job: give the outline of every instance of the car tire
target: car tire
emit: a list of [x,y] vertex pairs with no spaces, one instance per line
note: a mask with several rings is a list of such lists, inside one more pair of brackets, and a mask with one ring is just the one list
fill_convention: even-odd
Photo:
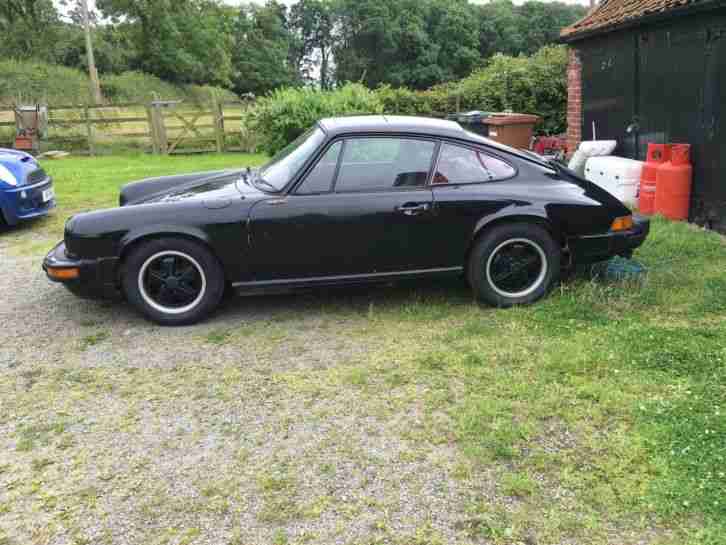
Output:
[[475,296],[480,301],[496,307],[507,307],[530,304],[544,297],[559,278],[560,271],[561,251],[560,247],[547,230],[538,225],[527,223],[512,223],[494,227],[479,238],[471,252],[467,269],[467,276]]
[[178,326],[194,324],[209,316],[219,305],[225,290],[225,280],[222,268],[215,256],[203,245],[190,240],[178,238],[161,238],[148,241],[133,249],[125,262],[123,278],[123,288],[128,301],[147,317],[158,324],[169,326]]

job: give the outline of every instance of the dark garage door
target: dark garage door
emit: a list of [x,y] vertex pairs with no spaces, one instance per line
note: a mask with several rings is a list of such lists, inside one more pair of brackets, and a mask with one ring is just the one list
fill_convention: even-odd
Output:
[[[721,114],[722,105],[726,105],[726,14],[720,13],[677,18],[669,24],[622,32],[586,42],[581,49],[583,65],[583,139],[590,139],[594,120],[598,138],[619,140],[618,154],[644,160],[648,142],[686,142],[691,144],[694,167],[694,180],[691,219],[726,232],[726,119]],[[637,123],[638,130],[628,133],[627,126]]]
[[633,122],[636,115],[636,102],[635,98],[636,80],[635,53],[632,36],[626,33],[621,33],[605,39],[593,40],[581,49],[583,71],[582,86],[583,110],[583,139],[588,140],[593,139],[593,126],[598,139],[615,139],[619,144],[617,154],[632,157],[636,154],[636,144],[635,135],[628,134],[627,129]]

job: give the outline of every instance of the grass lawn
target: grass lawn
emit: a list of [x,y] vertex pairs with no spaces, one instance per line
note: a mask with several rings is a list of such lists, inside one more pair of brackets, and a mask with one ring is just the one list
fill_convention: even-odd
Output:
[[[106,520],[117,496],[133,499],[139,522],[133,535],[147,543],[208,543],[208,528],[229,528],[219,543],[251,543],[236,520],[249,512],[266,533],[256,543],[348,543],[441,544],[445,543],[544,544],[723,544],[726,526],[726,239],[692,226],[655,219],[650,239],[634,256],[650,269],[644,282],[605,283],[592,281],[584,274],[568,280],[538,305],[506,310],[479,307],[460,282],[408,284],[373,291],[310,294],[302,305],[292,296],[278,297],[266,322],[242,321],[222,317],[183,332],[183,343],[221,358],[217,367],[181,358],[175,368],[145,367],[128,354],[120,365],[89,365],[83,354],[128,350],[111,317],[82,322],[65,358],[48,367],[32,362],[0,374],[0,451],[0,536],[0,544],[59,542],[57,534],[79,543],[116,541],[101,531],[89,539],[88,520]],[[118,185],[142,177],[261,163],[261,156],[212,155],[195,157],[119,157],[64,160],[43,165],[55,178],[60,207],[52,218],[0,235],[0,256],[38,257],[61,236],[64,217],[79,210],[116,205]],[[190,419],[218,428],[234,453],[227,458],[209,449],[196,463],[210,463],[218,473],[216,480],[184,483],[198,493],[186,503],[159,489],[157,458],[176,445],[177,435],[121,470],[107,448],[109,436],[130,443],[147,441],[142,425],[182,401]],[[442,473],[441,487],[460,490],[460,503],[440,506],[455,521],[448,530],[405,509],[427,493],[424,471],[390,475],[393,466]],[[271,403],[280,410],[273,425],[253,441],[246,440],[256,409]],[[380,493],[352,500],[352,490],[369,485],[352,468],[364,468],[369,479],[388,474]],[[397,448],[362,458],[358,432],[371,429],[370,442]],[[208,423],[209,414],[226,414],[243,399],[248,403],[239,420]],[[92,486],[69,488],[63,467],[82,476],[98,475]],[[345,529],[370,516],[365,539],[346,538]],[[286,455],[289,437],[316,443],[300,455]],[[139,322],[137,328],[154,332],[154,343],[180,333]],[[23,531],[17,520],[39,516],[48,531]],[[303,365],[318,343],[327,347],[316,365]],[[264,307],[266,299],[242,299],[230,305]],[[90,421],[105,434],[79,431],[79,423]],[[408,480],[416,484],[408,501],[401,491]],[[342,481],[349,492],[322,488]],[[60,394],[74,401],[57,408]],[[124,407],[116,413],[104,413],[104,407]],[[142,521],[164,520],[163,528]]]

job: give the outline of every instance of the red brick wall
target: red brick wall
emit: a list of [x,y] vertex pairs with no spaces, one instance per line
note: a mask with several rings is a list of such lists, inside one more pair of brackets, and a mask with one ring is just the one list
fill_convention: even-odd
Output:
[[570,46],[569,51],[569,61],[567,73],[568,96],[567,119],[567,127],[568,153],[571,155],[578,147],[582,139],[582,70],[581,59],[578,51]]

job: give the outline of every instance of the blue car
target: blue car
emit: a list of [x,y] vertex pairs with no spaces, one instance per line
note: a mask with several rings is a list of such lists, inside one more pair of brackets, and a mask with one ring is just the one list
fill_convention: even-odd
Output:
[[14,150],[0,148],[0,224],[15,225],[21,221],[45,215],[55,207],[55,195],[52,180],[33,157],[26,153]]

